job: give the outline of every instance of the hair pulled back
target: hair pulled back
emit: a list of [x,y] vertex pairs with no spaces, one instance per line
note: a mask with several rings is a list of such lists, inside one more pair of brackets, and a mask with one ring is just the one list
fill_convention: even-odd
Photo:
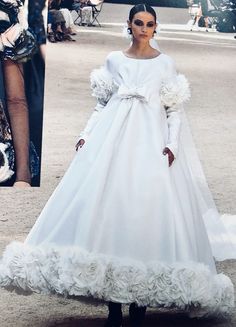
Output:
[[146,12],[150,13],[154,18],[156,23],[156,19],[157,19],[155,10],[149,5],[144,3],[140,4],[138,4],[132,7],[129,14],[129,21],[132,22],[134,15],[140,12]]

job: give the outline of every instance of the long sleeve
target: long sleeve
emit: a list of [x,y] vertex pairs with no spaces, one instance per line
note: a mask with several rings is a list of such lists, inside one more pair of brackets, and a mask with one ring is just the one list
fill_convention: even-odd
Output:
[[176,159],[178,152],[179,138],[181,126],[181,114],[179,108],[177,108],[173,106],[174,107],[167,107],[166,112],[167,116],[168,132],[168,140],[166,146],[166,147],[170,149]]
[[81,139],[85,139],[83,140],[87,141],[92,130],[96,124],[99,120],[101,111],[104,107],[104,106],[98,103],[97,104],[94,109],[85,127],[81,133],[79,135],[78,141]]
[[92,94],[97,100],[97,104],[94,109],[83,131],[79,135],[79,139],[77,140],[84,139],[85,141],[88,139],[91,132],[99,120],[100,119],[100,115],[102,111],[106,106],[106,105],[117,88],[117,86],[111,74],[108,69],[107,61],[106,59],[105,65],[99,68],[92,71],[90,78],[91,84]]
[[190,91],[188,82],[184,75],[180,74],[177,74],[174,62],[175,61],[171,60],[167,69],[166,75],[162,85],[160,94],[162,103],[166,111],[168,128],[168,138],[166,146],[170,149],[176,159],[178,153],[179,139],[181,127],[181,114],[183,102],[187,101],[190,97]]

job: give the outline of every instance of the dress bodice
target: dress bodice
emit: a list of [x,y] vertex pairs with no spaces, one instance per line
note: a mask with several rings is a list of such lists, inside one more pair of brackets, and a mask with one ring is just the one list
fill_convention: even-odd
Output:
[[163,81],[169,76],[173,73],[173,60],[168,56],[162,53],[154,58],[148,59],[137,59],[128,57],[121,51],[112,51],[108,56],[106,62],[106,66],[109,71],[112,75],[115,81],[120,88],[122,85],[123,92],[126,88],[126,93],[129,89],[131,93],[135,90],[137,90],[137,94],[141,93],[151,105],[152,102],[154,102],[156,106],[160,99],[160,89]]
[[[120,111],[129,110],[134,111],[138,116],[138,110],[144,111],[152,115],[152,119],[157,122],[156,130],[162,130],[165,140],[169,134],[170,142],[166,144],[176,156],[177,150],[177,139],[180,123],[180,119],[178,112],[182,107],[182,103],[190,98],[190,91],[187,79],[182,74],[177,74],[174,62],[172,58],[162,53],[156,57],[149,59],[136,59],[127,57],[122,51],[113,51],[107,57],[104,65],[99,69],[95,69],[91,74],[91,81],[92,95],[97,98],[98,102],[95,108],[95,111],[88,123],[88,125],[82,133],[80,133],[80,137],[86,138],[98,119],[98,112],[105,111],[108,116],[113,107],[115,111],[119,111],[119,103],[123,109]],[[171,132],[167,130],[167,125],[171,127]],[[109,107],[109,110],[104,109]]]
[[128,57],[121,51],[113,51],[107,56],[104,67],[94,70],[91,75],[91,87],[93,91],[92,95],[96,97],[103,106],[109,101],[112,95],[117,94],[120,98],[132,99],[136,98],[142,101],[147,102],[150,107],[160,107],[160,103],[164,106],[174,108],[190,98],[190,91],[188,82],[184,75],[180,74],[177,74],[173,59],[167,55],[162,53],[156,57],[149,59],[136,59]]

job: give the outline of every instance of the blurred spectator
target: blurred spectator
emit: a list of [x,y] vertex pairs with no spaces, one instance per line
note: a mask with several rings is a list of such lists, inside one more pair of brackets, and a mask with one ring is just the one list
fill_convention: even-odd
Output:
[[48,39],[50,42],[65,41],[63,40],[76,41],[70,37],[70,34],[75,34],[71,27],[73,24],[73,20],[70,13],[68,9],[64,8],[61,11],[61,0],[49,0],[48,21]]
[[70,11],[66,8],[61,8],[59,9],[63,16],[65,20],[65,25],[67,33],[69,33],[71,35],[76,35],[76,32],[74,22]]
[[199,14],[196,21],[197,26],[199,25],[199,21],[201,18],[202,16],[204,19],[206,30],[207,32],[209,27],[208,14],[208,4],[207,0],[200,0],[199,5],[200,3],[200,7]]
[[72,5],[72,9],[78,11],[79,11],[81,7],[80,0],[74,0]]
[[71,11],[74,10],[79,11],[81,6],[80,4],[80,0],[62,0],[61,3],[61,8],[66,8]]
[[81,19],[81,24],[84,25],[90,26],[92,22],[93,18],[93,14],[90,0],[80,0]]
[[197,12],[197,14],[194,20],[193,26],[192,27],[196,26],[197,30],[200,26],[200,22],[202,18],[204,22],[204,24],[205,28],[206,26],[206,30],[208,33],[209,24],[208,9],[208,5],[207,0],[200,0],[198,4],[199,8]]

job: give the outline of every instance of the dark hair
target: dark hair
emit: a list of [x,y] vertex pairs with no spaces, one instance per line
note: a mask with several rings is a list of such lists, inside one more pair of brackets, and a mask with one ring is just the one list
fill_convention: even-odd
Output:
[[156,13],[154,9],[149,5],[144,3],[140,4],[138,4],[131,8],[129,15],[129,21],[132,22],[134,15],[140,12],[144,12],[143,11],[150,13],[154,18],[156,23]]

